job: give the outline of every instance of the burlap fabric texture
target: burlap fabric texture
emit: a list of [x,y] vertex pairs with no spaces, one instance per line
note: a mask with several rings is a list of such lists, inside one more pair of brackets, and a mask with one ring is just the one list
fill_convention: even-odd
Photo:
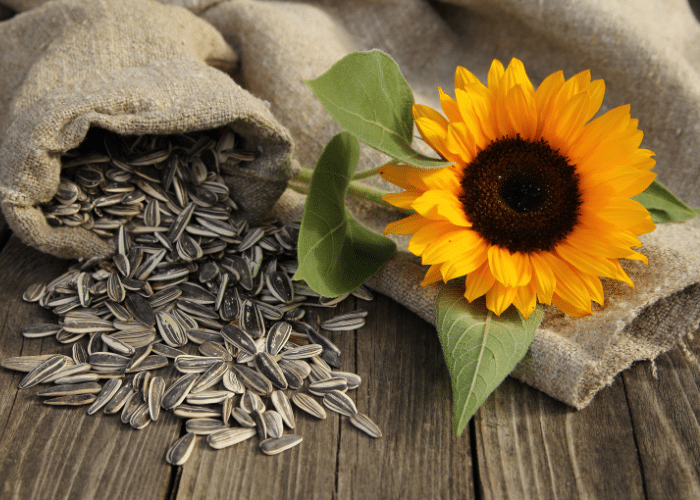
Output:
[[[296,157],[302,166],[312,168],[326,143],[339,129],[302,81],[315,78],[350,51],[380,48],[396,59],[414,92],[416,101],[439,110],[438,85],[450,94],[456,65],[464,65],[483,80],[494,57],[506,63],[513,57],[521,58],[536,85],[550,73],[562,69],[567,77],[589,68],[594,78],[604,78],[607,88],[603,111],[629,102],[645,133],[645,146],[656,151],[659,179],[693,206],[700,206],[700,179],[694,152],[700,147],[698,130],[700,103],[700,56],[689,51],[700,39],[700,28],[685,0],[599,1],[593,0],[550,2],[511,0],[456,0],[446,3],[417,0],[282,2],[228,0],[202,10],[200,16],[212,23],[241,55],[241,83],[253,93],[270,101],[274,115],[291,131],[297,148]],[[652,359],[683,341],[685,335],[697,329],[700,318],[700,263],[696,255],[700,236],[698,225],[673,224],[643,238],[643,252],[651,259],[648,266],[634,262],[623,263],[636,288],[605,280],[606,305],[593,316],[582,320],[567,318],[550,308],[529,352],[512,375],[577,408],[586,407],[595,393],[636,360]],[[408,307],[427,321],[435,325],[435,297],[440,286],[419,287],[426,269],[403,251],[370,281],[370,285]],[[365,224],[379,231],[397,215],[371,208],[361,202],[351,202],[351,209]],[[304,197],[287,191],[276,207],[277,214],[291,218],[300,215]],[[383,156],[364,148],[360,168],[370,168],[387,161]],[[376,185],[387,190],[393,187],[380,181]]]
[[[316,77],[350,51],[380,48],[394,57],[414,91],[417,102],[439,109],[438,85],[450,94],[455,67],[463,64],[483,80],[494,57],[506,63],[514,56],[523,61],[535,86],[550,73],[562,69],[567,77],[587,68],[607,84],[603,111],[629,102],[645,133],[644,146],[656,151],[658,178],[691,205],[700,206],[700,182],[694,152],[700,148],[699,119],[700,103],[700,55],[692,48],[700,46],[700,28],[686,0],[564,0],[556,3],[527,0],[454,0],[446,2],[419,0],[330,0],[302,2],[274,2],[259,0],[162,0],[187,7],[213,25],[239,54],[241,62],[236,81],[255,95],[270,102],[270,111],[291,133],[295,143],[295,157],[303,167],[312,168],[326,143],[339,129],[302,81]],[[649,266],[630,261],[623,264],[636,284],[635,290],[611,281],[605,281],[606,303],[592,318],[569,320],[550,307],[528,355],[512,375],[577,408],[581,408],[620,371],[636,360],[650,359],[675,346],[697,327],[700,315],[699,265],[695,250],[700,239],[698,224],[666,225],[644,238],[642,252],[649,256]],[[439,286],[419,287],[425,270],[416,259],[402,251],[369,283],[434,324],[434,299]],[[369,226],[378,231],[397,216],[354,201],[350,209]],[[288,219],[300,216],[305,198],[287,190],[273,212]],[[359,169],[370,168],[387,160],[369,149],[364,149]],[[3,0],[10,7],[24,11],[23,2]],[[391,190],[389,185],[379,182],[378,186]]]
[[82,227],[50,227],[37,205],[51,200],[59,184],[61,153],[78,146],[92,126],[123,134],[169,134],[213,129],[227,125],[244,138],[247,147],[260,150],[262,155],[247,168],[222,166],[222,175],[248,218],[257,219],[265,216],[284,189],[292,173],[290,157],[292,150],[290,135],[269,113],[265,103],[237,85],[227,73],[235,70],[239,57],[216,30],[184,8],[165,6],[146,0],[122,0],[114,2],[54,1],[0,23],[0,133],[1,141],[0,197],[3,212],[11,229],[27,243],[43,251],[62,257],[83,257],[108,254],[113,246]]

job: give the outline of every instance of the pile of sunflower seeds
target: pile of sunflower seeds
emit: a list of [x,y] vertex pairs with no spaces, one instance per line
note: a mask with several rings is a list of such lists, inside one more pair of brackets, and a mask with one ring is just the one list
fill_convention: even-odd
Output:
[[[358,412],[352,399],[345,393],[362,383],[357,374],[341,371],[340,349],[319,331],[351,331],[364,326],[366,311],[358,310],[318,323],[314,308],[335,306],[347,296],[330,299],[315,294],[304,282],[290,280],[297,268],[296,247],[299,225],[282,225],[272,221],[253,228],[237,217],[237,210],[219,173],[220,163],[253,161],[256,153],[237,147],[238,138],[227,128],[217,138],[207,134],[125,138],[105,132],[100,151],[93,141],[64,157],[61,185],[54,200],[42,208],[53,225],[80,225],[106,238],[115,237],[117,252],[109,259],[94,258],[71,266],[68,271],[48,284],[39,283],[29,286],[23,298],[49,309],[59,316],[58,324],[30,324],[21,331],[26,338],[54,337],[63,344],[73,344],[72,357],[61,355],[27,356],[3,359],[2,367],[28,373],[18,386],[23,389],[53,383],[38,393],[50,405],[89,405],[87,412],[120,413],[122,421],[138,430],[157,420],[162,409],[186,420],[186,434],[172,445],[165,458],[169,463],[182,466],[191,454],[197,435],[206,435],[208,444],[218,450],[258,435],[262,452],[272,456],[299,444],[303,437],[283,431],[296,429],[295,418],[288,394],[297,408],[321,420],[327,417],[324,407],[348,418],[351,423],[374,439],[382,434],[371,418]],[[369,301],[372,294],[362,286],[351,295]],[[179,377],[155,374],[164,367],[173,367]]]

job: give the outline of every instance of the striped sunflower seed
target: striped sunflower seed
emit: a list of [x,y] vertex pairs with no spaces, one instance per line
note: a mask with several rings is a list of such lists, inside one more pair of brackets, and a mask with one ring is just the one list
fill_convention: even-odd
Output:
[[184,465],[190,456],[196,442],[196,435],[189,432],[177,440],[171,447],[166,454],[166,460],[169,464],[177,466]]
[[260,443],[261,450],[267,455],[275,455],[294,447],[298,445],[303,441],[303,437],[298,435],[290,434],[276,438],[272,438],[265,440]]
[[239,443],[251,438],[256,435],[257,431],[253,428],[229,428],[212,433],[207,436],[207,442],[213,449],[222,449]]
[[378,426],[366,415],[360,412],[350,415],[350,422],[356,427],[371,437],[376,438],[382,437],[382,433]]
[[292,396],[292,400],[294,404],[302,410],[311,415],[319,419],[326,419],[327,415],[325,409],[314,399],[306,394],[301,393],[297,393]]

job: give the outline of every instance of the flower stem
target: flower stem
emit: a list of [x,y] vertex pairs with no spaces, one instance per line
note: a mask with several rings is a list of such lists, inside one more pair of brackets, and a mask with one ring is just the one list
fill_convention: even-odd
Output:
[[[394,210],[405,215],[412,215],[415,211],[395,207],[387,202],[381,199],[386,192],[359,182],[351,181],[347,187],[347,194],[376,204],[380,206]],[[302,169],[301,173],[289,183],[289,187],[295,191],[304,194],[308,194],[310,186],[310,175],[314,172],[309,169]]]
[[378,174],[381,168],[390,163],[386,163],[384,164],[379,166],[375,168],[357,173],[354,174],[352,178],[353,181],[359,180],[367,178],[374,176]]

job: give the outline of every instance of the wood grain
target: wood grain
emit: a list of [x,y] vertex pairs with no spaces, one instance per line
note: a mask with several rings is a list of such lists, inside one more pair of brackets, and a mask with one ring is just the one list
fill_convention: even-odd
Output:
[[593,498],[638,499],[644,497],[642,478],[635,447],[632,425],[627,408],[621,379],[600,392],[589,407],[578,412],[536,390],[508,377],[505,382],[484,403],[475,417],[479,473],[485,498],[560,499]]
[[[656,358],[656,378],[650,362],[639,363],[622,374],[624,380],[637,442],[648,498],[661,499],[700,499],[700,391],[700,372],[696,361],[688,360],[681,350],[675,350]],[[694,346],[697,353],[698,342]]]

